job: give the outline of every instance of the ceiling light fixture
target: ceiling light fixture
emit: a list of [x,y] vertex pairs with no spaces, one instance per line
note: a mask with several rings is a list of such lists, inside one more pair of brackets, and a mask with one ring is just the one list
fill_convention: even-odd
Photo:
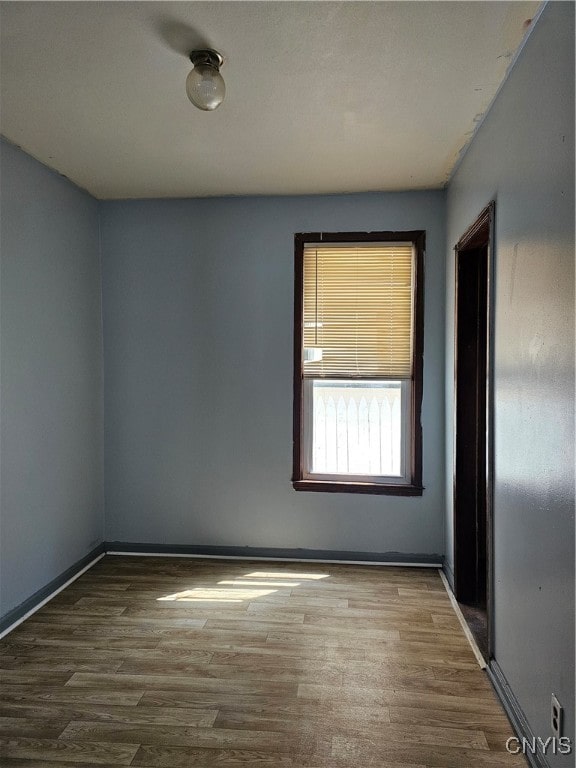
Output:
[[186,79],[186,89],[188,97],[193,104],[201,110],[208,111],[216,109],[224,101],[225,91],[225,84],[219,70],[223,63],[223,58],[217,51],[209,49],[191,51],[189,58],[194,66]]

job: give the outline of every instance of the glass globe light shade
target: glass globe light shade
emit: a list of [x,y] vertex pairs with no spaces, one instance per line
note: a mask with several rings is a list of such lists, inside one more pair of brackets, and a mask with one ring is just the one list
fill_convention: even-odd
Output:
[[195,65],[189,74],[186,81],[186,89],[188,97],[193,104],[201,110],[210,111],[215,109],[223,102],[225,95],[225,83],[217,68],[208,63],[200,63]]

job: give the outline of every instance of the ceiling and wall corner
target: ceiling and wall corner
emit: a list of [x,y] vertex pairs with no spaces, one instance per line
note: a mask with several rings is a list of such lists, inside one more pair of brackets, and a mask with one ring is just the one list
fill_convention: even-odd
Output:
[[[17,2],[1,2],[0,130],[5,137],[100,199],[122,198],[334,193],[442,188],[498,89],[541,4],[535,2]],[[224,104],[214,113],[202,113],[192,107],[184,92],[192,48],[214,46],[226,57],[222,71],[228,91]]]

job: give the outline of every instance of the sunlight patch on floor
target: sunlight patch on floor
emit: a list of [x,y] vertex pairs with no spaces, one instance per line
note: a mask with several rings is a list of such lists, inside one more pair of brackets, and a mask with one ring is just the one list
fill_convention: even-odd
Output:
[[261,581],[251,581],[239,576],[239,580],[231,580],[219,581],[218,584],[221,585],[255,586],[288,587],[295,587],[299,586],[300,582],[293,581],[287,582]]
[[212,589],[200,588],[196,588],[168,595],[158,598],[158,601],[191,602],[205,602],[209,601],[228,602],[236,602],[251,601],[260,597],[272,594],[278,590],[272,589],[226,589],[216,588]]
[[206,602],[229,603],[251,602],[259,598],[276,593],[281,588],[289,588],[298,587],[303,581],[318,580],[328,578],[330,574],[302,573],[283,571],[255,571],[231,580],[221,580],[215,588],[198,587],[167,595],[156,599],[161,602]]
[[248,578],[268,578],[310,580],[316,580],[328,578],[330,574],[313,574],[307,573],[285,572],[263,572],[257,571],[245,575]]

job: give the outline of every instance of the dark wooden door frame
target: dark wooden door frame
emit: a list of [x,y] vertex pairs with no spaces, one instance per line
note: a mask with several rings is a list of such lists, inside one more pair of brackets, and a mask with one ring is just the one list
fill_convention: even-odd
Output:
[[493,428],[494,409],[493,390],[493,357],[494,283],[494,244],[495,202],[491,201],[460,239],[455,247],[455,293],[454,384],[454,433],[453,479],[454,569],[455,597],[459,599],[458,516],[460,498],[457,485],[457,449],[459,442],[457,436],[458,374],[458,300],[459,296],[458,277],[460,259],[465,259],[466,255],[486,246],[486,338],[485,443],[485,482],[487,583],[486,608],[488,627],[488,657],[492,658],[494,645],[493,560]]

